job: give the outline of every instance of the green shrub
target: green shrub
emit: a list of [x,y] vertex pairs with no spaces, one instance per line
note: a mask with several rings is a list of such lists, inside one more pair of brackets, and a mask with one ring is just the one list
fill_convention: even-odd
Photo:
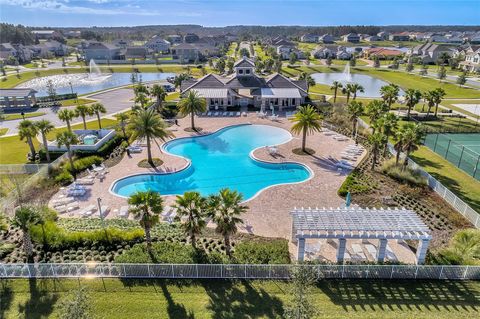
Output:
[[372,189],[368,186],[360,183],[358,179],[358,175],[362,173],[355,169],[350,175],[348,175],[344,182],[342,184],[337,193],[341,196],[346,196],[349,191],[352,194],[356,194],[364,192],[369,190]]
[[161,114],[163,118],[168,118],[166,119],[174,118],[176,117],[178,113],[178,109],[176,103],[172,103],[164,103],[162,109],[160,113]]
[[[94,155],[92,156],[84,157],[76,160],[73,162],[74,168],[76,172],[79,172],[91,167],[93,164],[98,165],[102,163],[103,159],[98,156]],[[64,165],[64,169],[68,171],[71,171],[71,166],[69,162],[68,162]]]
[[402,171],[403,165],[398,165],[395,163],[395,159],[391,159],[383,164],[382,168],[382,172],[385,174],[401,183],[406,183],[412,185],[426,185],[426,179],[422,175],[419,170],[414,170],[408,167],[403,170]]
[[235,260],[237,263],[254,264],[290,264],[290,258],[288,246],[288,241],[284,239],[275,239],[277,240],[262,241],[258,242],[254,241],[246,241],[238,243],[235,247],[233,255]]
[[112,139],[108,141],[103,145],[96,151],[76,151],[76,153],[75,153],[78,157],[82,157],[94,155],[97,155],[105,158],[105,157],[109,156],[112,151],[123,142],[123,136],[119,135],[115,135]]
[[65,171],[60,172],[55,178],[55,182],[62,185],[66,185],[72,183],[74,179],[70,172],[69,172],[65,170]]
[[134,245],[132,248],[125,251],[120,255],[115,258],[115,262],[120,263],[167,263],[190,264],[198,262],[198,254],[191,246],[174,242],[160,242],[152,244],[152,253],[149,255],[145,243]]

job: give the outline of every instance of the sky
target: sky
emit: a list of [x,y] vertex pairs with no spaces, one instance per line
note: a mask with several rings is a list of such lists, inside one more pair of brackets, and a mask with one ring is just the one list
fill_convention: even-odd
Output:
[[161,25],[170,24],[196,24],[206,26],[249,25],[296,25],[311,26],[346,25],[480,25],[480,0],[402,0],[372,0],[368,1],[350,0],[226,0],[140,0],[133,1],[121,0],[0,0],[0,18],[1,22],[34,26],[76,27],[107,26]]

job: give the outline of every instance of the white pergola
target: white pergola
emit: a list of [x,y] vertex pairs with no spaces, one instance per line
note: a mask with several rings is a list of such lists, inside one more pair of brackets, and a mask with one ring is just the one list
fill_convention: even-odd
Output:
[[419,245],[417,251],[417,264],[424,263],[426,253],[431,236],[429,228],[419,217],[416,213],[410,210],[397,208],[393,209],[357,208],[317,208],[295,209],[291,212],[292,220],[292,241],[297,243],[299,261],[303,261],[305,252],[305,240],[310,238],[319,239],[339,239],[337,262],[343,262],[346,245],[346,239],[375,239],[379,240],[377,259],[380,262],[384,260],[388,239],[400,239],[419,240]]

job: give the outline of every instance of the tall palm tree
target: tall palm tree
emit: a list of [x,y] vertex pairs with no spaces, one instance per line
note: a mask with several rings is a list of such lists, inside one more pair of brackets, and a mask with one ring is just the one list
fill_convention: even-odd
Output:
[[74,167],[73,160],[73,155],[71,150],[71,146],[79,143],[78,136],[73,133],[68,131],[64,131],[59,133],[58,133],[56,137],[56,140],[58,147],[64,146],[67,148],[67,152],[69,159],[70,164],[72,173],[76,172]]
[[362,102],[354,101],[353,101],[347,105],[347,113],[349,114],[349,118],[352,123],[352,138],[354,135],[356,144],[358,144],[358,134],[356,134],[356,130],[357,122],[359,117],[364,114],[365,110],[363,105]]
[[159,221],[159,216],[163,210],[163,200],[159,193],[154,192],[149,190],[144,192],[138,192],[132,195],[128,200],[128,204],[131,205],[130,211],[134,216],[140,220],[140,225],[144,228],[147,247],[149,251],[151,248],[151,230]]
[[66,122],[68,131],[71,132],[71,127],[70,123],[72,119],[76,117],[76,112],[70,109],[61,109],[57,114],[58,117],[61,121]]
[[477,229],[467,229],[459,231],[455,234],[451,241],[450,247],[447,249],[453,252],[458,258],[461,262],[459,263],[464,265],[476,260],[480,260],[480,231]]
[[316,83],[312,76],[306,73],[307,72],[302,72],[299,77],[299,80],[306,80],[307,84],[307,91],[312,85],[313,87]]
[[228,189],[221,189],[218,195],[213,195],[209,197],[209,213],[212,218],[212,220],[216,225],[215,231],[223,236],[227,256],[231,257],[231,244],[230,237],[238,231],[237,225],[243,223],[242,219],[240,217],[243,213],[247,211],[248,207],[241,204],[243,199],[241,194],[236,191],[231,191]]
[[357,96],[358,91],[359,92],[363,93],[364,91],[364,87],[361,85],[357,83],[348,83],[346,86],[348,91],[353,94],[353,100],[355,100]]
[[418,90],[414,89],[407,89],[405,92],[405,102],[408,108],[407,115],[407,119],[410,120],[410,115],[411,109],[413,109],[414,108],[416,104],[418,104],[422,97],[422,93]]
[[156,97],[156,103],[157,111],[161,111],[163,103],[164,102],[167,95],[167,93],[162,85],[154,84],[150,92],[151,95],[155,97]]
[[45,119],[43,119],[36,122],[35,121],[35,125],[38,131],[42,136],[42,140],[46,155],[46,158],[49,163],[50,161],[50,156],[48,148],[48,144],[47,135],[50,132],[55,128],[53,124],[49,121]]
[[84,130],[87,130],[86,117],[89,116],[93,115],[93,111],[91,107],[82,104],[75,107],[75,111],[76,117],[81,117],[83,122]]
[[432,90],[425,92],[423,95],[424,100],[427,102],[427,106],[428,106],[426,118],[428,118],[430,114],[431,108],[433,108],[435,106],[436,100],[436,94],[434,90]]
[[36,155],[36,152],[33,140],[37,136],[38,132],[37,128],[32,121],[28,120],[22,120],[18,126],[18,131],[20,139],[21,140],[26,140],[26,142],[29,146],[32,157],[34,159]]
[[378,159],[380,149],[386,144],[386,139],[384,134],[380,132],[373,133],[375,134],[370,135],[368,139],[370,143],[370,146],[372,150],[373,157],[372,164],[372,170],[374,170]]
[[345,96],[346,94],[346,102],[348,105],[350,98],[352,92],[350,91],[350,87],[348,87],[348,84],[342,88],[342,92]]
[[99,103],[96,103],[91,106],[92,113],[96,114],[98,122],[99,128],[100,129],[102,129],[101,122],[100,113],[105,114],[107,111],[103,104]]
[[408,164],[408,158],[410,155],[410,153],[418,149],[419,146],[422,142],[424,135],[424,130],[420,125],[412,123],[407,123],[403,126],[402,138],[402,149],[405,153],[405,157],[404,164],[402,170],[406,168]]
[[194,117],[195,113],[200,112],[206,112],[206,100],[200,97],[198,93],[194,90],[190,90],[187,96],[179,101],[178,106],[180,113],[184,116],[191,115],[191,128],[195,131],[194,121]]
[[396,131],[394,137],[393,135],[394,144],[394,148],[396,152],[396,156],[395,163],[397,166],[399,163],[400,156],[403,149],[403,126]]
[[146,93],[142,92],[137,92],[139,93],[136,93],[134,101],[135,103],[139,103],[141,107],[141,109],[145,109],[145,105],[149,102],[148,96]]
[[[382,132],[385,136],[386,141],[388,142],[389,138],[395,134],[398,129],[398,123],[399,119],[398,118],[395,114],[389,112],[385,114],[376,122],[378,122],[378,126],[382,129]],[[385,143],[384,148],[384,156],[388,155],[387,154],[388,148],[388,143]]]
[[307,135],[317,132],[321,130],[321,122],[322,118],[316,111],[314,107],[310,105],[307,105],[300,108],[298,112],[294,115],[291,121],[295,123],[291,128],[291,131],[296,134],[302,134],[302,151],[306,153],[306,139]]
[[25,253],[29,262],[32,261],[33,249],[30,233],[30,227],[37,223],[37,213],[35,209],[31,207],[24,206],[17,209],[13,218],[11,222],[13,226],[18,227],[22,231],[23,237],[23,245]]
[[383,102],[383,101],[378,100],[374,100],[367,104],[367,105],[365,110],[368,117],[372,126],[372,133],[375,133],[376,129],[376,121],[385,114],[388,110],[386,106]]
[[336,101],[338,89],[342,89],[343,87],[342,83],[337,81],[335,81],[331,84],[333,85],[329,89],[334,91],[334,104]]
[[199,235],[206,226],[205,216],[207,207],[207,202],[205,198],[201,196],[199,192],[185,192],[183,196],[177,195],[176,200],[175,207],[177,211],[177,216],[179,219],[185,216],[186,220],[182,223],[182,227],[185,233],[189,236],[192,247],[196,249],[196,236]]
[[123,112],[114,115],[118,122],[118,126],[121,130],[123,134],[125,140],[127,140],[126,128],[128,123],[129,118],[130,119],[129,115],[125,112]]
[[147,146],[147,150],[148,162],[153,166],[153,161],[151,151],[151,140],[153,139],[160,138],[163,142],[168,138],[174,135],[167,129],[167,125],[159,115],[152,109],[143,109],[138,112],[131,120],[128,126],[132,133],[132,138],[135,139],[137,138],[146,139]]
[[382,98],[387,105],[389,110],[391,109],[391,105],[398,99],[399,91],[399,86],[395,84],[388,84],[390,85],[381,86],[380,91]]
[[438,107],[446,93],[442,88],[437,88],[433,90],[434,94],[435,111],[435,115],[433,116],[437,117],[438,109]]

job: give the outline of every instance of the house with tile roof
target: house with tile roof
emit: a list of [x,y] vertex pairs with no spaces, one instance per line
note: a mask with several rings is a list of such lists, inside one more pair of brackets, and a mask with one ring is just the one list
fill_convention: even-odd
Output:
[[261,110],[274,109],[279,111],[289,108],[296,108],[303,104],[308,94],[308,89],[306,80],[293,80],[280,74],[276,73],[266,78],[255,75],[255,65],[253,61],[244,57],[235,63],[234,68],[234,73],[229,77],[223,77],[213,74],[209,74],[197,80],[191,79],[183,82],[181,86],[181,94],[186,95],[189,91],[194,90],[202,97],[206,99],[207,105],[209,110],[227,110],[228,107],[243,106],[253,106]]

